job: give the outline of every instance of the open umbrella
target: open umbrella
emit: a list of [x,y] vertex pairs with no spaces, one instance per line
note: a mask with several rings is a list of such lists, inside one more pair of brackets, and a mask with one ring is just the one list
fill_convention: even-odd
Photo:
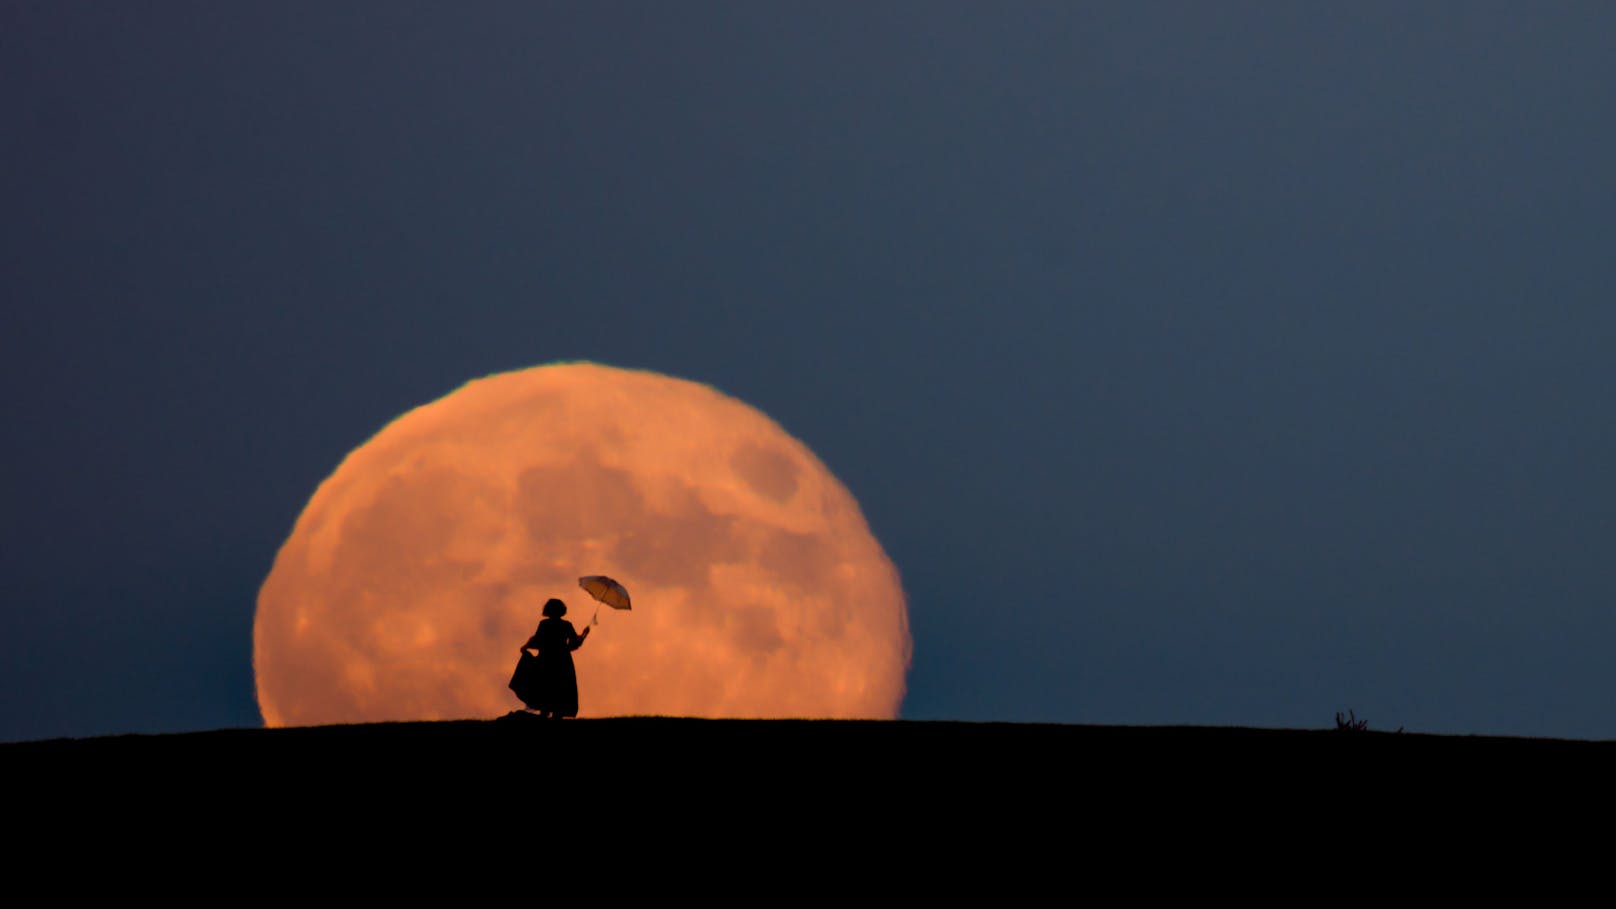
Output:
[[[628,592],[620,583],[607,576],[588,576],[579,578],[579,586],[591,595],[595,600],[614,609],[631,610],[631,600]],[[598,605],[595,614],[591,621],[591,625],[598,624]]]

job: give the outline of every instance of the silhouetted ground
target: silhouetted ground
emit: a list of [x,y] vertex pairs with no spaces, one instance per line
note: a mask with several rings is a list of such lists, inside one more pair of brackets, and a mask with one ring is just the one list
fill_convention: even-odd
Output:
[[1145,861],[1141,856],[1190,849],[1221,862],[1244,852],[1350,862],[1366,848],[1424,854],[1434,838],[1525,833],[1532,817],[1572,809],[1603,787],[1616,758],[1616,742],[1208,727],[1140,727],[893,721],[740,721],[646,718],[546,721],[518,716],[503,719],[121,736],[0,745],[0,765],[12,790],[12,829],[30,829],[29,813],[58,829],[67,817],[104,835],[111,823],[124,839],[156,817],[205,837],[267,837],[276,824],[290,824],[304,836],[360,843],[401,836],[494,851],[564,848],[607,856],[704,856],[777,862],[782,843],[797,853],[816,844],[826,862],[922,844],[932,861],[1039,854],[1043,863],[1070,852],[1069,861]]
[[1559,762],[1561,766],[1608,765],[1616,756],[1616,742],[1402,733],[1205,727],[1153,727],[917,721],[725,720],[650,717],[548,721],[518,714],[494,720],[395,723],[121,736],[0,744],[0,759],[8,769],[48,774],[92,766],[111,777],[182,776],[185,766],[228,766],[265,772],[318,787],[345,773],[394,774],[476,766],[484,775],[508,768],[525,776],[542,767],[558,773],[645,786],[670,782],[669,777],[713,783],[792,779],[807,789],[829,782],[900,787],[937,773],[1008,774],[999,784],[1016,788],[1058,784],[1080,774],[1138,775],[1170,771],[1182,779],[1213,773],[1272,780],[1333,770],[1412,772]]

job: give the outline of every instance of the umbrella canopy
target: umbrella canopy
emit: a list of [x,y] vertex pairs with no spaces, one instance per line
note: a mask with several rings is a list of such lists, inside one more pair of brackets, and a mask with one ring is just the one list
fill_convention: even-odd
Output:
[[579,578],[579,586],[586,591],[596,600],[614,609],[631,610],[631,601],[628,591],[619,583],[607,576],[588,576]]

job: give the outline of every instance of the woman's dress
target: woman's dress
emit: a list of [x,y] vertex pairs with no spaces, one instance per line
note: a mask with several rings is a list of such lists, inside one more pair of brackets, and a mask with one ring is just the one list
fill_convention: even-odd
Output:
[[572,623],[560,618],[546,618],[539,625],[535,633],[523,647],[539,652],[533,669],[534,677],[526,694],[520,695],[529,708],[544,713],[565,717],[575,717],[578,711],[578,691],[572,652],[583,644]]

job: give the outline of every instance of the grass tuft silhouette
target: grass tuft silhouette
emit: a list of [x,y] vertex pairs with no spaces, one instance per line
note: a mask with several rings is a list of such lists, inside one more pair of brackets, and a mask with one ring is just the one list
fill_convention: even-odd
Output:
[[1350,709],[1345,716],[1339,711],[1335,715],[1335,730],[1341,732],[1360,732],[1368,730],[1368,721],[1356,718],[1354,711]]

